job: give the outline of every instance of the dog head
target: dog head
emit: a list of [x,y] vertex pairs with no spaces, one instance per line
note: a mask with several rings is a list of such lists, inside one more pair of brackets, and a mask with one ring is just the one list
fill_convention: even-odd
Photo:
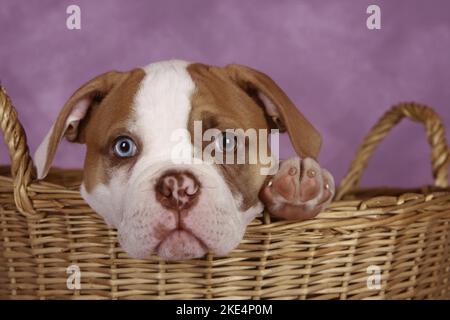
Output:
[[[126,72],[111,71],[92,79],[76,91],[65,104],[56,121],[35,154],[35,162],[39,179],[44,178],[48,172],[60,141],[64,137],[73,142],[85,143],[87,148],[81,194],[90,206],[118,231],[120,244],[131,257],[142,258],[154,253],[167,260],[177,260],[200,257],[209,252],[219,255],[225,255],[239,244],[243,237],[246,227],[264,208],[257,196],[267,176],[261,175],[262,161],[240,163],[225,161],[205,161],[205,150],[210,150],[211,159],[222,159],[243,149],[248,151],[249,137],[236,133],[230,133],[228,129],[257,130],[279,129],[287,130],[295,150],[301,156],[317,157],[321,142],[320,135],[297,109],[282,90],[266,75],[248,67],[237,65],[218,67],[172,60],[152,64]],[[268,148],[267,140],[258,135],[256,139],[259,148]],[[194,139],[197,131],[204,137],[207,132],[211,142]],[[243,153],[249,157],[249,151]]]

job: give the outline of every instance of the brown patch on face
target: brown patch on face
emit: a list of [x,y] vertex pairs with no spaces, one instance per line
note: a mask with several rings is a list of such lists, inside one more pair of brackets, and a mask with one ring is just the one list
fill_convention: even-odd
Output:
[[137,156],[131,158],[119,159],[112,154],[112,145],[117,137],[123,135],[130,136],[137,145],[138,151],[141,146],[138,137],[134,137],[127,131],[129,123],[133,113],[133,100],[146,73],[141,69],[134,69],[124,75],[123,79],[115,85],[101,101],[96,105],[91,107],[87,116],[82,123],[80,131],[80,142],[86,142],[87,148],[84,170],[84,186],[89,193],[98,183],[107,183],[116,168],[120,166],[125,166],[132,167],[136,161]]
[[[202,131],[215,127],[221,131],[228,129],[260,129],[270,129],[264,110],[249,94],[245,92],[233,82],[222,68],[200,64],[190,64],[187,69],[196,85],[196,89],[192,97],[192,107],[188,121],[188,127],[192,140],[194,136],[194,121],[202,121]],[[258,164],[248,164],[248,153],[246,153],[246,164],[217,164],[234,196],[239,195],[243,196],[243,203],[240,210],[246,210],[258,203],[258,194],[267,176],[260,174],[261,165],[258,158]],[[203,148],[211,142],[204,142]]]

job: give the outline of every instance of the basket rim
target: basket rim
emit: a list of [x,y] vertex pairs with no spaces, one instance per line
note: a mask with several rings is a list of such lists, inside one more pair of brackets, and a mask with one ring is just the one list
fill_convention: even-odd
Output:
[[[327,209],[319,213],[314,219],[302,221],[293,221],[276,219],[272,217],[264,210],[263,215],[249,225],[250,230],[255,227],[255,221],[259,232],[267,233],[274,232],[278,229],[321,229],[326,228],[337,229],[341,228],[348,229],[355,229],[348,225],[344,227],[335,225],[337,221],[343,221],[351,219],[369,219],[374,221],[408,213],[408,207],[417,208],[443,202],[450,201],[450,187],[438,187],[431,185],[426,185],[421,187],[411,188],[373,187],[357,188],[347,193],[346,197],[333,200]],[[39,212],[44,212],[46,217],[41,217],[42,221],[59,216],[64,206],[76,208],[97,216],[102,219],[83,199],[79,191],[79,184],[69,188],[61,184],[44,181],[33,181],[27,187],[32,202]],[[3,191],[3,193],[12,193],[13,178],[0,175],[0,185],[6,185],[12,189]],[[46,199],[51,203],[53,207],[46,207],[41,203]],[[67,169],[55,168],[56,172],[63,174]],[[67,171],[81,173],[81,169],[68,169]],[[365,193],[369,195],[362,197],[357,195]],[[76,215],[80,213],[61,213]],[[0,166],[3,170],[9,166]],[[355,226],[357,221],[353,220]],[[26,217],[32,219],[34,217]]]
[[[424,125],[429,143],[431,147],[431,155],[432,171],[435,186],[442,187],[448,187],[448,169],[450,165],[450,151],[445,134],[445,129],[441,117],[429,106],[412,102],[396,104],[388,110],[371,129],[362,142],[351,164],[347,175],[343,178],[333,200],[343,199],[349,191],[358,187],[363,173],[373,153],[380,142],[384,139],[394,126],[398,124],[405,117]],[[13,180],[13,187],[14,199],[17,208],[23,216],[40,219],[43,215],[36,211],[28,191],[34,186],[43,184],[46,182],[36,181],[36,170],[29,152],[25,131],[18,118],[17,112],[13,106],[4,86],[0,86],[0,125],[4,135],[4,139],[8,147],[11,160],[11,176]]]

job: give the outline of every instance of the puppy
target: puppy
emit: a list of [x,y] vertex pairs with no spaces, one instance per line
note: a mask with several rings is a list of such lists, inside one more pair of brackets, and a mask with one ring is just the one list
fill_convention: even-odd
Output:
[[[39,179],[43,179],[48,172],[60,141],[64,137],[73,142],[83,143],[87,146],[81,195],[94,210],[104,217],[106,222],[117,229],[120,244],[131,257],[144,258],[154,253],[166,260],[179,260],[201,257],[209,252],[219,256],[225,255],[237,246],[243,238],[247,225],[266,207],[274,217],[299,220],[311,218],[327,206],[334,194],[334,178],[314,160],[318,155],[321,143],[321,136],[270,77],[246,66],[234,65],[219,67],[176,60],[155,63],[126,72],[111,71],[98,76],[84,84],[69,98],[46,137],[36,151],[34,158]],[[212,132],[212,155],[215,160],[231,155],[248,146],[248,137],[228,133],[228,129],[267,130],[266,137],[257,137],[258,148],[268,148],[267,138],[271,130],[287,131],[298,156],[282,162],[277,170],[268,175],[261,174],[264,164],[260,161],[240,163],[230,163],[222,161],[207,161],[200,156],[210,144],[193,140],[196,123],[201,123],[201,133]],[[276,155],[268,154],[273,160]]]

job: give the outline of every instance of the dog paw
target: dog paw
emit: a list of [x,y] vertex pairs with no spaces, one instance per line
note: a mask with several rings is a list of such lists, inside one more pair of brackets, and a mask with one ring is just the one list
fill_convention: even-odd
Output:
[[335,186],[333,176],[325,169],[321,168],[317,162],[310,158],[301,159],[298,157],[294,157],[282,162],[278,171],[261,190],[260,197],[262,201],[273,216],[285,219],[294,220],[303,220],[313,218],[321,211],[325,209],[330,202],[335,192]]

